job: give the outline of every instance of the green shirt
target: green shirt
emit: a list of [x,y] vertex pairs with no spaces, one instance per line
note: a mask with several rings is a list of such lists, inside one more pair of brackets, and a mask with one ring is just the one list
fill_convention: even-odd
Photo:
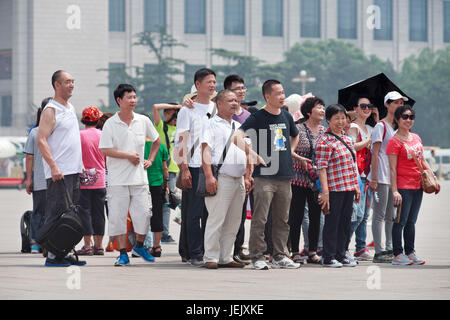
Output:
[[[149,186],[162,186],[164,181],[163,172],[163,162],[168,160],[169,155],[165,145],[161,143],[159,151],[156,156],[152,166],[147,169],[147,174],[148,178]],[[147,140],[145,144],[145,148],[144,159],[148,159],[152,145],[151,141]]]
[[171,157],[170,163],[168,166],[168,171],[170,172],[177,173],[180,171],[176,163],[173,159],[173,151],[175,135],[176,130],[176,126],[168,125],[167,135],[168,135],[170,145],[169,147],[167,146],[166,137],[164,131],[164,122],[161,120],[155,127],[160,137],[162,142],[166,147],[170,149],[170,159]]

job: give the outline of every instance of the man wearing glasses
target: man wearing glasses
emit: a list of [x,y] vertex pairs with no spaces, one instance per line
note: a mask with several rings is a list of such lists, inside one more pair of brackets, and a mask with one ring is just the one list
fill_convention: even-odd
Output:
[[[224,82],[224,89],[232,91],[236,95],[238,104],[238,108],[232,118],[233,120],[243,124],[250,115],[250,112],[245,109],[242,105],[242,103],[245,99],[247,89],[245,86],[244,81],[242,77],[236,74],[227,76]],[[242,217],[241,222],[234,246],[233,259],[237,262],[246,264],[250,264],[250,257],[243,253],[242,247],[244,242],[245,234],[245,223],[247,215],[247,207],[248,197],[245,197],[242,213]]]

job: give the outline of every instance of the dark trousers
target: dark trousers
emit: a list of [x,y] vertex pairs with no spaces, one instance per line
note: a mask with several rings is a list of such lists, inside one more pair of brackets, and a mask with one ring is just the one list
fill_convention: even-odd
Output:
[[33,212],[31,216],[31,220],[30,224],[31,226],[31,239],[35,239],[38,231],[42,226],[45,220],[46,195],[46,190],[41,190],[32,192],[33,204]]
[[325,222],[323,232],[323,257],[325,262],[328,262],[333,259],[340,261],[345,257],[346,246],[350,233],[352,211],[353,209],[352,205],[354,200],[355,191],[347,191],[343,192],[329,192],[330,208],[330,213],[325,216]]
[[186,241],[183,245],[180,243],[180,248],[182,248],[184,253],[182,256],[192,259],[202,259],[204,252],[204,235],[207,218],[208,215],[204,200],[204,197],[200,197],[196,195],[196,191],[198,184],[199,168],[193,168],[189,168],[192,179],[192,188],[183,193],[183,197],[186,197],[187,205],[184,204],[182,199],[182,226],[180,236],[180,242],[184,240]]
[[188,260],[190,259],[188,246],[186,234],[187,234],[186,229],[186,213],[188,206],[188,197],[187,192],[183,191],[182,193],[181,206],[181,223],[179,241],[179,245],[178,249],[179,253],[180,256],[187,259]]
[[404,245],[404,251],[406,255],[414,253],[415,249],[415,226],[420,209],[423,197],[423,190],[421,189],[416,190],[404,189],[399,189],[398,191],[402,197],[402,204],[399,223],[394,223],[392,231],[393,249],[394,256],[403,253],[402,238],[403,233]]
[[106,194],[106,188],[100,189],[80,189],[80,215],[85,233],[85,236],[95,235],[99,235],[103,236],[105,233],[105,219],[104,206]]
[[308,201],[309,226],[308,231],[309,247],[309,251],[317,251],[320,231],[320,219],[321,209],[317,201],[315,193],[311,189],[292,185],[292,197],[289,218],[290,232],[289,236],[291,243],[291,248],[292,252],[299,252],[299,245],[301,230],[304,214],[306,201]]
[[150,190],[152,201],[152,216],[150,221],[151,227],[151,232],[162,232],[164,228],[163,227],[163,214],[164,194],[164,190],[162,186],[150,186]]
[[248,198],[246,195],[245,199],[242,212],[242,217],[241,222],[236,239],[234,246],[234,251],[233,255],[237,255],[241,252],[243,243],[244,243],[245,237],[245,223],[247,215],[247,208]]
[[66,190],[74,205],[78,205],[80,196],[80,181],[79,174],[65,175],[64,179],[53,182],[52,179],[47,179],[46,201],[45,216],[44,223],[37,233],[36,240],[41,239],[41,236],[47,234],[51,227],[58,219],[63,212],[67,210],[69,206],[66,194]]

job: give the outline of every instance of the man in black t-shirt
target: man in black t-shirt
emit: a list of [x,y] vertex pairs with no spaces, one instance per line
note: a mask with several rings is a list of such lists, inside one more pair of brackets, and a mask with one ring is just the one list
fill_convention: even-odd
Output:
[[239,146],[244,146],[242,139],[246,136],[250,137],[255,152],[263,159],[268,166],[256,165],[253,175],[255,180],[253,193],[255,200],[250,233],[249,248],[254,270],[268,270],[265,260],[264,253],[266,246],[264,239],[264,230],[270,206],[272,205],[272,223],[273,257],[272,268],[299,268],[300,264],[295,263],[288,258],[287,242],[289,231],[288,221],[291,198],[291,189],[290,180],[293,176],[293,170],[292,155],[298,143],[298,131],[291,115],[285,110],[281,109],[284,104],[285,96],[283,88],[280,82],[276,80],[267,80],[263,86],[263,95],[268,103],[265,107],[251,115],[242,125],[236,134],[235,143]]

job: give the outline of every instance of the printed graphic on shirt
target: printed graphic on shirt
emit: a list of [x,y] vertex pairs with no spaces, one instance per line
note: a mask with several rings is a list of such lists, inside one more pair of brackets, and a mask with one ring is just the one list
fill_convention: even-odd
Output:
[[413,159],[413,155],[409,152],[413,151],[417,159],[421,159],[422,157],[422,144],[419,142],[417,142],[414,146],[408,145],[409,149],[410,150],[406,150],[408,160],[412,160]]
[[287,139],[284,137],[283,133],[283,129],[287,129],[286,124],[282,123],[280,124],[272,124],[270,125],[270,129],[274,138],[274,143],[273,141],[274,146],[273,151],[286,151],[286,145],[285,143]]

